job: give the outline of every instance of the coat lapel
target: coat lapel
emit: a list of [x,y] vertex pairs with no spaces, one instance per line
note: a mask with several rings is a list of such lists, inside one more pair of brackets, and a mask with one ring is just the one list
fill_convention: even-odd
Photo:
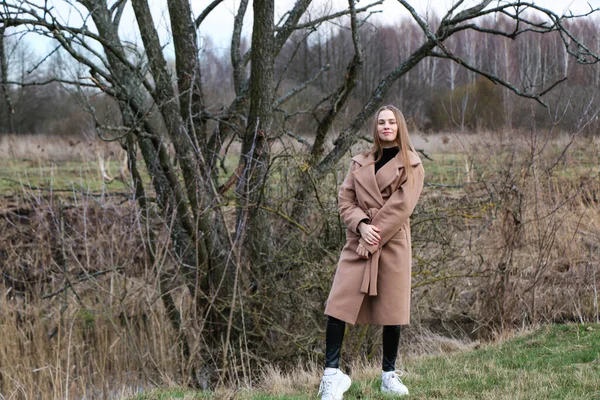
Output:
[[353,172],[355,180],[365,191],[368,195],[374,199],[380,207],[383,206],[384,202],[376,180],[374,169],[374,163],[373,154],[366,157],[361,154],[353,158],[353,160],[362,165]]
[[377,185],[380,191],[381,192],[395,181],[399,175],[399,168],[404,167],[401,158],[401,153],[398,153],[395,157],[378,170],[375,176]]
[[[380,191],[383,192],[385,188],[394,183],[400,174],[400,168],[404,168],[404,164],[401,152],[398,152],[394,158],[387,163],[378,171],[377,170],[376,179],[377,185]],[[410,164],[414,167],[421,163],[420,158],[413,152],[409,150],[409,160]]]
[[[400,174],[399,168],[404,168],[401,151],[394,158],[387,163],[375,173],[374,162],[374,155],[365,156],[361,154],[351,158],[361,166],[353,172],[356,182],[378,203],[380,207],[383,206],[384,202],[381,192],[395,181]],[[414,152],[409,152],[409,160],[411,165],[415,166],[421,163],[420,159]]]

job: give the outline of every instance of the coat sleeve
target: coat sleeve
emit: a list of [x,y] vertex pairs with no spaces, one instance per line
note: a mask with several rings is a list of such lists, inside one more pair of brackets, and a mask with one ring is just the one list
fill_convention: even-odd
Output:
[[346,227],[353,232],[358,233],[357,228],[359,223],[364,220],[369,221],[370,219],[362,209],[357,204],[355,189],[354,171],[356,167],[356,162],[352,161],[346,177],[343,182],[338,193],[338,209],[343,222]]
[[391,195],[372,220],[371,224],[380,228],[380,233],[381,239],[378,245],[370,245],[361,237],[359,241],[371,254],[378,250],[391,239],[408,219],[414,210],[423,188],[424,178],[424,170],[421,164],[419,164],[413,168],[414,178],[414,184],[410,185],[404,172],[404,181],[398,189]]

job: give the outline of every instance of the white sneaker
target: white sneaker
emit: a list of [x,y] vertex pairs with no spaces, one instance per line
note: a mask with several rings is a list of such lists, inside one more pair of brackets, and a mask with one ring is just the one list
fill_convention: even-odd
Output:
[[390,393],[400,395],[408,395],[409,393],[408,389],[402,382],[400,378],[403,374],[403,372],[398,370],[399,374],[395,371],[391,371],[387,372],[382,372],[382,380],[381,391],[385,393]]
[[351,380],[349,376],[345,374],[338,369],[335,374],[329,375],[324,375],[321,380],[318,394],[322,394],[321,400],[343,400],[343,393],[348,390],[351,384]]

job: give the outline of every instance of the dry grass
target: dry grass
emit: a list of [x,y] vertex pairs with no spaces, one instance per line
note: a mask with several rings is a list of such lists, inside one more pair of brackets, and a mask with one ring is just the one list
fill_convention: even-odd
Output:
[[94,137],[89,138],[81,136],[38,135],[28,134],[17,135],[11,134],[4,134],[0,136],[0,159],[46,161],[50,162],[65,161],[77,161],[82,162],[95,161],[100,153],[105,157],[115,157],[122,151],[118,143],[114,142],[111,143],[103,142]]
[[[402,359],[402,368],[405,372],[403,379],[412,394],[406,398],[421,399],[532,399],[555,398],[575,400],[584,399],[595,399],[599,394],[596,375],[600,372],[599,353],[600,325],[563,325],[547,326],[543,325],[502,334],[501,338],[490,343],[465,346],[462,350],[445,353],[430,354]],[[235,391],[230,388],[223,388],[210,392],[196,392],[179,389],[161,389],[123,398],[149,400],[172,398],[232,399],[247,400],[306,400],[315,398],[322,369],[309,362],[305,368],[298,367],[290,371],[282,372],[272,367],[266,369],[259,382],[253,387],[242,388]],[[379,388],[381,383],[379,365],[367,362],[354,362],[341,368],[352,376],[353,384],[343,398],[350,400],[382,400],[392,398],[381,393]]]
[[[3,274],[0,301],[0,337],[11,339],[0,341],[0,389],[5,398],[41,398],[94,397],[110,395],[121,387],[144,387],[153,382],[168,382],[177,376],[179,368],[177,350],[172,341],[173,336],[158,298],[156,275],[150,271],[159,267],[147,263],[144,246],[139,234],[141,227],[134,203],[121,204],[111,199],[96,199],[77,195],[75,207],[58,198],[48,198],[31,194],[19,203],[19,208],[10,210],[2,216],[0,258]],[[157,256],[162,261],[167,248],[159,248]],[[155,226],[156,231],[160,234],[161,226]]]
[[[300,397],[313,398],[319,385],[323,370],[321,363],[314,360],[296,362],[294,367],[283,370],[272,364],[265,365],[256,382],[248,382],[233,388],[229,385],[219,387],[213,392],[178,392],[182,389],[161,389],[153,394],[152,390],[141,397],[151,399],[160,397],[159,393],[167,393],[167,397],[176,398],[200,398],[204,397],[214,399],[235,399],[244,400],[270,398],[294,399]],[[426,356],[431,357],[467,351],[479,346],[479,342],[448,338],[434,333],[426,329],[420,329],[418,333],[414,331],[408,339],[403,339],[401,352],[404,356],[399,361],[399,366],[408,362],[414,363]],[[353,381],[361,387],[361,391],[372,391],[361,386],[378,378],[382,372],[379,362],[362,359],[354,359],[343,366],[344,371],[352,375]],[[136,393],[124,393],[122,398],[130,398]]]
[[[241,399],[255,398],[257,392],[264,393],[270,396],[295,396],[301,393],[306,394],[313,393],[319,385],[323,370],[320,360],[310,360],[296,362],[293,368],[282,370],[278,367],[273,365],[267,365],[262,372],[258,384],[248,384],[245,389],[241,389],[236,395]],[[404,364],[418,360],[425,356],[436,356],[467,351],[479,346],[479,341],[471,341],[465,338],[452,338],[435,333],[425,327],[405,327],[401,341],[400,356],[398,362],[398,368],[403,368]],[[343,371],[351,373],[353,381],[362,382],[368,382],[381,375],[380,353],[375,356],[369,360],[362,358],[353,358],[343,365]]]
[[83,137],[79,138],[58,136],[36,135],[0,135],[0,191],[4,197],[18,195],[33,188],[43,192],[53,190],[58,192],[63,191],[119,192],[128,191],[129,184],[126,155],[117,143],[108,143]]
[[[405,364],[426,354],[448,354],[474,348],[479,331],[484,338],[504,337],[516,327],[543,321],[597,321],[600,278],[599,139],[577,137],[563,157],[559,157],[570,137],[554,136],[543,150],[529,135],[489,134],[449,134],[413,136],[414,145],[430,154],[434,161],[425,160],[428,186],[413,222],[414,252],[414,327],[404,330],[402,354]],[[77,191],[58,196],[46,190],[29,190],[25,184],[0,201],[0,266],[4,274],[0,283],[0,338],[0,362],[0,392],[7,398],[48,398],[117,396],[136,393],[141,388],[181,383],[190,365],[181,365],[181,357],[159,296],[157,276],[166,269],[179,273],[168,239],[168,225],[156,217],[148,226],[141,221],[135,203],[118,198],[96,197]],[[296,269],[278,280],[282,286],[265,299],[263,307],[277,317],[274,307],[291,307],[284,312],[300,321],[281,328],[296,330],[291,336],[269,331],[268,350],[248,352],[236,343],[229,375],[237,389],[220,388],[216,398],[252,397],[256,387],[275,396],[293,396],[298,393],[314,393],[320,376],[319,358],[322,351],[322,305],[334,266],[335,251],[315,261],[302,252],[288,256],[291,267],[311,268],[311,275]],[[98,176],[97,150],[118,165],[120,150],[112,145],[90,151],[90,144],[69,145],[68,139],[28,136],[0,138],[0,165],[20,169],[24,158],[40,167],[56,161],[89,163],[90,175]],[[379,369],[379,331],[356,328],[349,331],[344,351],[354,378],[365,383],[359,389],[371,393]],[[174,278],[173,292],[194,352],[199,353],[203,342],[192,300],[181,282]],[[144,233],[151,229],[161,237],[154,264],[149,261]],[[334,190],[323,201],[332,207],[325,213],[316,213],[315,224],[326,218],[336,222]],[[338,247],[328,239],[314,238],[321,246]],[[52,174],[68,176],[70,172],[57,166]],[[275,367],[266,358],[270,352],[277,353]],[[534,163],[527,157],[532,148],[537,150]],[[106,185],[100,178],[99,191],[105,193]],[[40,296],[67,289],[47,299]],[[200,394],[181,394],[190,398],[202,398]],[[241,359],[251,370],[238,368]]]
[[500,325],[506,327],[534,322],[540,319],[550,321],[586,321],[598,314],[597,294],[600,230],[600,167],[597,162],[600,155],[600,142],[593,138],[578,138],[571,143],[568,136],[551,137],[519,136],[509,141],[501,137],[497,142],[492,134],[480,137],[457,136],[465,146],[463,167],[461,172],[460,160],[450,159],[450,168],[439,165],[425,170],[434,174],[426,190],[421,221],[412,221],[420,241],[414,245],[417,261],[414,268],[417,303],[416,314],[425,320],[433,318],[442,321],[461,319],[471,332]]

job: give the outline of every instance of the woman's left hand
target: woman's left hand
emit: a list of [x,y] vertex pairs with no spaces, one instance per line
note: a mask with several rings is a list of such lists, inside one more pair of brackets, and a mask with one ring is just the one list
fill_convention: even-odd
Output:
[[369,252],[366,248],[361,245],[363,244],[359,244],[356,250],[360,258],[364,259],[368,259],[369,253]]

